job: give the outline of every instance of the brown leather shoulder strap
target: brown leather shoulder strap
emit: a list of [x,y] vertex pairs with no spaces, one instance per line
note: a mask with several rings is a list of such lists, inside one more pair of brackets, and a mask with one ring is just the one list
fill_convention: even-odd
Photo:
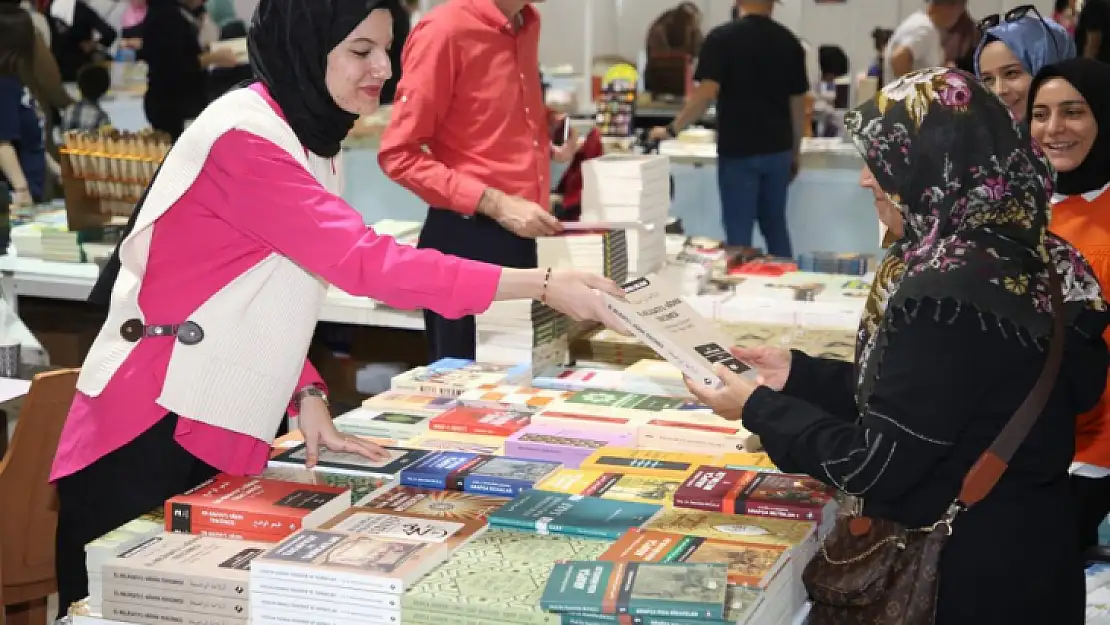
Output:
[[1033,388],[988,449],[980,457],[965,477],[959,496],[959,502],[969,508],[983,499],[995,486],[1007,468],[1009,462],[1042,413],[1052,393],[1062,362],[1066,338],[1065,314],[1061,280],[1051,263],[1048,268],[1050,295],[1054,319],[1052,338],[1044,367]]

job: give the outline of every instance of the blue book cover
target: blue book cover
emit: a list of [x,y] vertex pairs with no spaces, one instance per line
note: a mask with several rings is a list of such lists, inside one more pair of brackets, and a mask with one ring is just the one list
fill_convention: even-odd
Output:
[[428,455],[401,471],[401,485],[444,490],[459,490],[452,487],[454,474],[474,464],[484,457],[480,454],[464,452],[440,451]]
[[613,500],[537,490],[526,490],[517,495],[515,499],[490,515],[487,520],[491,527],[535,532],[541,534],[560,534],[608,540],[616,540],[629,529],[642,526],[660,512],[662,506],[651,504]]
[[463,491],[478,494],[505,496],[513,496],[533,486],[537,482],[561,467],[561,463],[501,457],[467,452],[441,451],[430,454],[401,472],[401,485],[446,490]]

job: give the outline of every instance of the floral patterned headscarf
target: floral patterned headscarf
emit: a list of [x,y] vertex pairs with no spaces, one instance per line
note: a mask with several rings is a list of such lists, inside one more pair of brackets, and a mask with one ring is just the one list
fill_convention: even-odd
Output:
[[1105,301],[1094,273],[1075,248],[1048,232],[1053,172],[1046,158],[1021,124],[1014,121],[1005,105],[970,75],[959,70],[936,68],[911,73],[886,86],[876,97],[848,114],[845,124],[876,181],[903,216],[905,234],[891,246],[878,271],[861,322],[857,343],[858,399],[863,406],[869,396],[889,328],[891,310],[929,298],[954,300],[996,317],[1003,332],[1017,340],[1036,342],[1051,333],[1053,311],[1049,295],[1048,263],[1053,264],[1065,288],[1065,313],[1070,324],[1084,308],[1105,310]]

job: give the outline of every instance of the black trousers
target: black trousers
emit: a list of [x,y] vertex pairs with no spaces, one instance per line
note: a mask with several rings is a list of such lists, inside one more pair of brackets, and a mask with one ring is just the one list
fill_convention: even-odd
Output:
[[1110,477],[1098,479],[1089,478],[1072,475],[1071,480],[1072,489],[1075,497],[1078,538],[1081,553],[1086,553],[1089,549],[1098,545],[1098,528],[1110,512]]
[[[429,212],[418,243],[418,247],[439,250],[443,253],[511,268],[536,268],[538,260],[535,240],[520,237],[500,226],[497,222],[482,215],[467,217],[453,211],[432,207]],[[452,321],[426,309],[424,315],[430,362],[449,357],[474,359],[476,354],[476,329],[473,315]]]
[[88,581],[84,548],[86,544],[140,516],[163,505],[165,500],[198,485],[216,474],[216,470],[193,456],[177,444],[173,437],[178,417],[171,412],[151,428],[129,443],[98,460],[88,467],[56,482],[59,510],[56,538],[56,570],[59,593],[59,618],[63,617],[72,603],[82,600],[88,595]]

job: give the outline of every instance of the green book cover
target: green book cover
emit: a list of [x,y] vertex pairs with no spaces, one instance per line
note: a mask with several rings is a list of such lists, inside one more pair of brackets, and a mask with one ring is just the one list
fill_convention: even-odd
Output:
[[402,602],[402,614],[412,610],[442,615],[442,624],[453,623],[455,618],[478,618],[532,625],[562,625],[560,615],[543,612],[539,606],[539,599],[556,561],[594,560],[610,546],[604,541],[491,530],[468,543],[453,553],[449,560],[428,574],[405,593]]
[[600,390],[587,390],[576,393],[565,401],[571,404],[580,404],[656,412],[661,410],[680,409],[686,402],[679,398]]
[[609,540],[615,540],[625,533],[628,529],[641,526],[657,515],[662,509],[661,505],[606,499],[539,490],[524,490],[514,499],[488,517],[489,524],[493,527],[546,534],[562,534]]
[[667,563],[571,561],[558,564],[554,567],[540,601],[543,610],[555,612],[590,613],[621,615],[671,617],[685,619],[723,619],[727,602],[727,567],[720,563]]

